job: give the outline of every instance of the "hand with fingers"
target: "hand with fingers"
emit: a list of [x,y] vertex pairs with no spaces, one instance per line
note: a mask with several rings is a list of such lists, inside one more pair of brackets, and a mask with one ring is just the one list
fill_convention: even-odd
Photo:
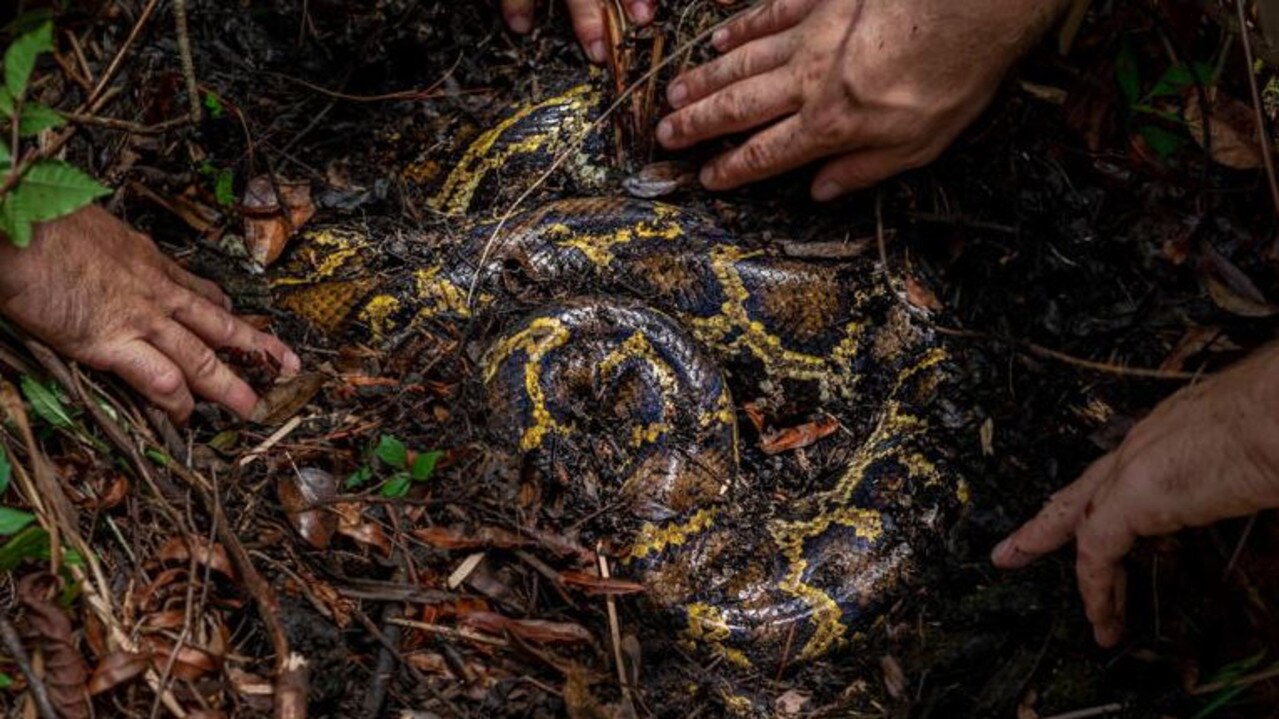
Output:
[[668,102],[676,110],[661,121],[656,136],[667,149],[679,149],[732,133],[755,131],[743,144],[716,157],[701,170],[701,183],[709,189],[727,190],[829,157],[811,186],[814,199],[827,200],[929,162],[940,154],[990,102],[1005,71],[1048,25],[1064,3],[1060,0],[902,0],[898,2],[867,2],[863,0],[766,0],[733,18],[712,34],[712,45],[724,54],[681,75],[667,87]]
[[992,561],[1001,568],[1019,568],[1073,540],[1075,544],[1077,582],[1097,643],[1111,647],[1121,639],[1125,615],[1125,575],[1122,560],[1137,538],[1165,534],[1279,506],[1279,346],[1272,346],[1214,377],[1175,393],[1132,429],[1119,447],[1090,466],[1078,480],[1053,496],[1038,515],[998,545],[992,552]]
[[64,355],[95,368],[113,372],[180,423],[193,411],[195,395],[214,401],[247,419],[258,401],[254,391],[216,356],[215,349],[232,348],[272,358],[284,374],[295,374],[300,367],[299,357],[275,337],[257,330],[230,312],[230,302],[215,284],[192,275],[162,254],[152,241],[98,207],[88,207],[63,218],[38,225],[33,243],[25,249],[15,248],[0,236],[0,313]]
[[[605,3],[612,0],[566,0],[576,35],[588,57],[593,63],[603,63],[607,56],[605,13]],[[518,34],[525,34],[531,31],[533,24],[533,16],[537,4],[537,0],[501,0],[501,10],[509,29]],[[639,25],[646,25],[654,18],[656,0],[628,0],[623,3],[629,19]]]

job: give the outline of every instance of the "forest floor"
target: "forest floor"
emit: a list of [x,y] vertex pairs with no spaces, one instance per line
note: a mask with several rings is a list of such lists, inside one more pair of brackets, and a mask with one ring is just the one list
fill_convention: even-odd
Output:
[[[1252,94],[1232,4],[1094,1],[1017,67],[989,111],[936,163],[831,207],[812,204],[804,171],[721,197],[685,196],[743,233],[788,240],[872,239],[883,228],[931,293],[962,378],[944,402],[952,412],[955,462],[971,486],[971,501],[932,563],[848,651],[781,672],[739,673],[679,646],[637,595],[609,596],[627,585],[597,578],[597,538],[581,531],[543,478],[505,466],[486,447],[473,387],[444,371],[316,338],[271,308],[262,273],[245,253],[246,225],[279,224],[279,216],[243,200],[251,178],[307,186],[319,222],[361,221],[439,227],[408,173],[452,127],[587,72],[559,5],[529,39],[509,35],[486,3],[308,0],[185,3],[201,121],[169,123],[189,113],[172,6],[136,0],[97,0],[56,13],[58,59],[38,68],[43,102],[73,108],[99,79],[114,89],[96,112],[119,123],[84,120],[67,156],[115,189],[107,204],[192,269],[222,282],[243,312],[257,315],[300,351],[313,375],[273,395],[275,416],[247,425],[205,405],[186,428],[173,427],[109,378],[68,365],[9,333],[0,333],[0,381],[23,389],[0,436],[16,479],[0,500],[20,510],[33,507],[16,476],[46,481],[69,497],[73,524],[43,521],[0,541],[0,605],[39,664],[34,673],[65,716],[256,716],[299,696],[319,716],[717,717],[748,696],[756,712],[788,717],[1263,717],[1279,712],[1279,526],[1270,513],[1141,543],[1129,560],[1128,635],[1113,651],[1095,647],[1074,586],[1073,558],[1067,550],[1016,574],[991,568],[989,549],[1106,450],[1164,396],[1275,338],[1279,292],[1279,232],[1256,134]],[[710,0],[664,2],[657,26],[634,37],[634,63],[643,68],[659,34],[667,56],[736,9]],[[30,684],[7,643],[0,651],[0,706],[27,717]],[[1254,35],[1262,111],[1270,123],[1279,111],[1278,50]],[[427,454],[439,460],[429,479],[386,491],[394,466]],[[658,158],[639,131],[619,155],[622,175]],[[693,47],[662,73],[656,85],[708,53]],[[309,678],[285,667],[283,649],[307,659]],[[634,692],[623,692],[614,662],[624,654]],[[651,102],[634,121],[650,128],[662,108]],[[33,2],[22,22],[50,15]]]

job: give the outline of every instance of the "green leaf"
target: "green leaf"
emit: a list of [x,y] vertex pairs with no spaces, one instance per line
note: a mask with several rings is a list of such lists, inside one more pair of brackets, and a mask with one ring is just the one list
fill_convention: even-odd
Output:
[[19,123],[19,135],[23,137],[33,136],[44,130],[60,127],[65,124],[65,119],[51,108],[37,103],[27,103],[22,108]]
[[1184,138],[1159,126],[1147,125],[1139,129],[1140,134],[1150,148],[1163,159],[1167,159],[1184,146],[1186,142]]
[[385,497],[399,498],[406,495],[411,483],[411,478],[409,474],[405,472],[398,472],[389,479],[382,487],[380,491],[381,495]]
[[5,53],[5,86],[14,99],[24,97],[38,54],[53,50],[52,23],[44,22],[33,30],[15,39]]
[[6,674],[0,671],[0,689],[5,689],[11,687],[13,684],[13,678]]
[[1136,53],[1131,42],[1124,42],[1117,57],[1115,66],[1116,80],[1123,96],[1129,105],[1136,103],[1139,99],[1141,94],[1141,76]]
[[0,535],[12,535],[17,533],[29,525],[34,521],[35,517],[29,512],[18,510],[8,507],[0,506]]
[[12,471],[12,466],[9,461],[6,453],[4,449],[0,446],[0,496],[5,492],[10,482]]
[[225,113],[225,109],[219,97],[212,93],[206,92],[204,95],[203,105],[210,111],[210,116],[214,119],[220,119],[224,117]]
[[378,444],[374,451],[374,455],[384,463],[398,469],[407,469],[407,449],[402,441],[392,435],[382,435]]
[[1181,62],[1170,67],[1145,96],[1146,101],[1153,98],[1179,95],[1186,88],[1196,85],[1196,74],[1200,83],[1206,85],[1211,84],[1214,68],[1208,63],[1196,62],[1191,67]]
[[49,557],[49,538],[47,532],[39,526],[29,526],[12,537],[0,547],[0,572],[8,572],[18,567],[24,561],[30,559],[45,559]]
[[7,119],[13,116],[14,110],[14,101],[7,88],[0,86],[0,115]]
[[431,451],[418,454],[412,466],[411,475],[414,481],[422,482],[428,480],[434,472],[437,464],[443,453],[439,451]]
[[372,468],[368,465],[363,465],[345,479],[344,487],[348,489],[354,489],[364,485],[372,478]]
[[22,392],[30,403],[34,413],[50,425],[61,428],[69,428],[74,426],[74,421],[57,394],[44,385],[27,375],[23,375],[20,381]]
[[233,184],[234,180],[234,173],[228,169],[223,169],[218,172],[215,180],[214,191],[215,197],[220,206],[226,207],[230,207],[234,205],[236,201]]
[[13,190],[4,199],[4,204],[0,209],[0,222],[14,243],[21,247],[29,244],[32,223],[55,219],[80,209],[97,198],[111,192],[81,170],[62,161],[46,160],[33,166]]

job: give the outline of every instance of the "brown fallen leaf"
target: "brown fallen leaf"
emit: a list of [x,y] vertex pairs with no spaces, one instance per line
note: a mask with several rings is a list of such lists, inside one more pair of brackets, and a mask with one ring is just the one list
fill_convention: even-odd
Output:
[[891,655],[885,655],[880,658],[880,663],[885,687],[891,697],[900,699],[906,687],[906,677],[899,662]]
[[339,503],[332,506],[339,518],[338,533],[351,539],[361,544],[375,548],[382,552],[384,556],[390,556],[393,548],[391,542],[379,525],[364,520],[361,505],[353,503]]
[[[215,543],[211,545],[203,537],[192,535],[192,541],[196,545],[194,553],[196,563],[207,566],[229,578],[238,579],[238,574],[225,549],[221,544]],[[174,537],[167,541],[161,548],[157,554],[159,561],[169,563],[189,563],[193,553],[183,537]]]
[[[1247,170],[1261,168],[1264,163],[1254,111],[1250,106],[1213,88],[1208,91],[1209,131],[1211,157],[1213,161],[1232,169]],[[1184,105],[1184,115],[1190,134],[1202,148],[1205,143],[1203,112],[1196,88],[1189,88],[1183,93]]]
[[468,549],[487,548],[512,549],[525,547],[533,544],[532,540],[503,529],[494,527],[482,527],[474,532],[469,533],[459,529],[437,525],[413,530],[412,534],[426,543],[441,549]]
[[144,672],[150,666],[151,657],[146,654],[117,650],[105,656],[93,672],[88,684],[88,691],[90,695],[96,695],[128,682]]
[[835,432],[840,425],[834,417],[823,417],[822,419],[796,426],[761,434],[760,448],[763,452],[770,455],[809,446]]
[[310,402],[323,386],[325,379],[323,375],[316,373],[303,373],[277,382],[262,396],[252,413],[249,421],[268,426],[275,426],[281,424],[295,415]]
[[145,638],[143,643],[154,655],[154,665],[164,667],[172,664],[172,675],[178,678],[193,681],[219,670],[222,664],[221,659],[209,651],[187,644],[175,648],[175,644],[168,639],[153,635]]
[[290,237],[315,214],[316,209],[311,194],[309,183],[291,181],[262,175],[252,179],[246,189],[241,209],[245,217],[245,242],[252,258],[263,266],[269,266],[282,254]]
[[493,634],[509,633],[531,643],[538,644],[566,644],[591,643],[594,639],[590,632],[583,626],[573,623],[526,619],[514,619],[492,612],[473,612],[462,617],[461,623],[471,628]]
[[1251,317],[1269,317],[1279,312],[1279,307],[1267,301],[1255,284],[1246,274],[1207,243],[1203,243],[1196,268],[1201,281],[1205,284],[1214,303],[1222,309],[1240,316]]
[[1194,326],[1188,328],[1184,333],[1176,346],[1160,366],[1161,370],[1176,372],[1183,370],[1187,361],[1192,357],[1204,351],[1232,351],[1240,349],[1238,345],[1228,338],[1224,336],[1220,327],[1204,326]]
[[943,310],[943,305],[930,288],[913,276],[907,275],[905,280],[907,300],[912,306],[935,312]]
[[44,657],[44,681],[50,700],[64,719],[79,719],[91,716],[85,690],[89,675],[84,659],[75,646],[70,619],[64,610],[55,603],[54,598],[60,590],[61,581],[45,571],[23,577],[18,584],[18,598],[25,610],[26,621]]
[[581,590],[590,595],[626,595],[646,592],[645,586],[639,583],[615,578],[606,578],[586,572],[571,570],[564,570],[558,574],[565,584]]
[[333,536],[337,532],[340,518],[325,505],[337,495],[339,481],[331,473],[317,468],[309,467],[281,475],[276,484],[277,493],[291,525],[315,549],[326,549]]

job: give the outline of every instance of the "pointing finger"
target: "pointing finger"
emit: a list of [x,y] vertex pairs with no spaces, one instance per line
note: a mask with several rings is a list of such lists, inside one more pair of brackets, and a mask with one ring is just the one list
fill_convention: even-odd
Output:
[[567,0],[569,10],[576,35],[588,58],[595,63],[602,63],[607,59],[603,0]]
[[722,52],[726,52],[757,38],[783,31],[797,24],[817,2],[817,0],[767,0],[762,3],[746,10],[729,20],[712,34],[711,42],[716,49]]
[[751,42],[681,75],[667,88],[667,98],[672,107],[678,109],[746,78],[752,77],[784,65],[792,54],[794,38],[792,32],[778,36],[765,38]]
[[155,347],[166,355],[182,372],[187,384],[194,393],[228,408],[242,418],[246,418],[252,413],[258,398],[251,388],[220,360],[212,349],[197,336],[176,322],[167,322],[160,326],[148,339]]
[[97,368],[114,373],[150,401],[162,409],[177,423],[184,423],[194,409],[194,402],[181,369],[163,353],[143,340],[135,339],[109,350],[97,362],[90,358],[89,363]]
[[631,20],[640,25],[645,25],[652,21],[654,15],[655,3],[651,0],[634,0],[627,4],[627,13]]
[[501,0],[501,12],[509,28],[514,32],[521,35],[526,34],[532,29],[535,6],[535,0]]
[[796,84],[787,81],[790,73],[783,69],[750,78],[732,85],[664,118],[657,128],[657,138],[667,149],[680,149],[717,136],[752,128],[798,110],[803,100],[796,91]]
[[1024,567],[1043,555],[1055,550],[1071,539],[1082,519],[1089,502],[1099,486],[1110,478],[1116,462],[1116,455],[1111,453],[1091,465],[1079,479],[1053,496],[1036,516],[999,544],[992,552],[992,561],[998,567],[1008,569]]
[[744,144],[715,158],[702,168],[699,178],[704,187],[713,190],[726,190],[748,183],[776,175],[803,165],[819,157],[826,152],[812,134],[805,131],[802,121],[798,115],[793,115],[755,134]]
[[300,359],[291,349],[277,338],[255,328],[226,310],[199,297],[192,297],[174,309],[172,316],[178,323],[187,328],[205,344],[213,349],[232,348],[252,354],[266,354],[275,360],[284,376],[295,374],[300,368]]

